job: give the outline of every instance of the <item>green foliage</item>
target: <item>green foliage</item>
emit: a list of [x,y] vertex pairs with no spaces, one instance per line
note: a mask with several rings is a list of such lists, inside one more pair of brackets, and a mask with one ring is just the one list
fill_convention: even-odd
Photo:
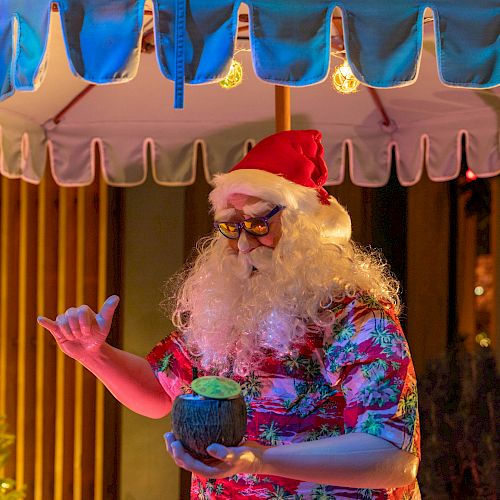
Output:
[[[0,467],[4,466],[8,459],[10,454],[10,448],[13,444],[15,440],[15,436],[7,432],[7,425],[4,417],[0,417]],[[16,491],[16,482],[12,479],[0,476],[0,500],[13,500],[20,499],[25,497],[25,490],[20,491]]]
[[500,420],[498,414],[500,391],[494,357],[489,348],[479,348],[474,354],[467,351],[461,341],[448,352],[446,357],[434,361],[428,368],[425,374],[419,378],[419,399],[422,447],[422,461],[418,476],[423,498],[435,500],[459,499],[495,499],[498,489],[496,473],[500,448],[498,440]]

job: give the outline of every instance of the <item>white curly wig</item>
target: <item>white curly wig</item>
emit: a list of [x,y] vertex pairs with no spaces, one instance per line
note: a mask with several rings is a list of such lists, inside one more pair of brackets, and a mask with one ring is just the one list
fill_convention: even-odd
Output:
[[378,300],[392,303],[397,313],[400,307],[398,293],[399,285],[378,253],[362,249],[351,240],[351,220],[346,210],[320,186],[307,187],[260,168],[241,168],[216,177],[210,199],[215,215],[227,208],[229,197],[235,193],[259,198],[271,205],[281,205],[285,207],[281,214],[281,237],[272,252],[270,269],[242,278],[238,275],[238,259],[242,256],[230,251],[225,237],[217,232],[198,243],[198,258],[180,276],[180,285],[175,293],[172,320],[184,337],[188,350],[199,359],[201,369],[221,374],[230,373],[245,375],[261,362],[272,349],[278,356],[291,354],[312,324],[327,326],[334,320],[329,305],[347,297],[352,297],[359,293],[368,293]]

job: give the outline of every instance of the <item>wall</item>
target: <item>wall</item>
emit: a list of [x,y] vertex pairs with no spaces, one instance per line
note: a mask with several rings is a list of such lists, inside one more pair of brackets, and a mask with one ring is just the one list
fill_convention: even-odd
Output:
[[[165,280],[179,269],[183,262],[184,228],[184,188],[172,188],[157,186],[151,179],[141,186],[125,189],[125,207],[123,293],[121,302],[123,325],[123,349],[143,356],[171,330],[171,324],[159,309],[158,305],[162,297],[161,287]],[[121,408],[121,437],[120,500],[172,500],[178,498],[179,472],[166,452],[162,435],[171,427],[168,419],[152,420]]]

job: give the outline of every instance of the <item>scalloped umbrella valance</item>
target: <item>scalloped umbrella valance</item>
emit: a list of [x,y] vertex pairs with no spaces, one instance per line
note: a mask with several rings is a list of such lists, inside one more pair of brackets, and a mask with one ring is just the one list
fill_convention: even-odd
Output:
[[[218,172],[225,171],[241,158],[248,144],[274,131],[274,87],[258,79],[252,68],[252,55],[247,41],[239,41],[237,58],[243,65],[244,77],[240,86],[226,91],[218,85],[186,86],[186,107],[181,111],[160,103],[174,90],[174,84],[161,75],[153,53],[143,52],[136,78],[126,84],[96,86],[58,121],[53,119],[87,84],[75,77],[68,65],[58,13],[52,13],[51,32],[47,49],[50,54],[46,76],[37,92],[20,92],[0,104],[0,173],[11,178],[20,178],[37,184],[43,176],[48,148],[49,166],[58,185],[81,186],[92,182],[95,172],[95,152],[99,155],[103,174],[108,183],[117,186],[134,186],[144,182],[149,170],[158,184],[169,186],[189,185],[195,181],[197,156],[201,151],[207,182]],[[356,185],[373,187],[384,185],[390,176],[392,148],[395,152],[396,171],[401,185],[414,185],[425,172],[434,181],[451,180],[459,174],[462,158],[461,138],[465,135],[468,166],[480,177],[492,177],[500,172],[499,149],[500,98],[499,89],[460,89],[441,85],[436,70],[436,54],[431,23],[426,23],[419,78],[414,85],[377,91],[392,122],[389,127],[383,125],[382,119],[365,85],[354,95],[342,95],[333,90],[329,81],[292,90],[292,123],[294,128],[317,128],[323,132],[330,184],[340,184],[348,175]]]
[[[346,54],[353,71],[360,81],[370,86],[384,88],[403,86],[415,81],[421,56],[423,15],[426,6],[432,8],[435,20],[435,33],[438,71],[442,82],[453,87],[490,88],[500,84],[499,30],[500,4],[495,0],[346,0],[334,2],[325,0],[247,0],[249,11],[249,29],[253,63],[257,76],[266,82],[297,86],[309,85],[322,81],[327,75],[330,59],[330,22],[334,6],[339,7],[342,13]],[[60,12],[67,52],[72,70],[79,77],[96,84],[124,82],[134,77],[138,69],[145,0],[57,0],[0,0],[0,99],[9,97],[17,90],[34,90],[43,78],[52,3],[56,4]],[[175,107],[183,107],[184,83],[204,83],[224,78],[233,55],[237,26],[237,15],[241,2],[232,0],[152,0],[158,64],[163,75],[174,81]]]

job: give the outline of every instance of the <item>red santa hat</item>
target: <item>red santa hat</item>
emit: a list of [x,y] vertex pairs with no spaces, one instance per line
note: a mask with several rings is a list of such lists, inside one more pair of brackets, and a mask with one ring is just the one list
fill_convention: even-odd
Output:
[[316,130],[292,130],[277,133],[267,137],[255,145],[247,155],[227,173],[219,175],[214,178],[215,187],[210,194],[210,200],[215,212],[226,207],[229,196],[236,193],[255,196],[278,205],[283,205],[289,209],[301,211],[317,219],[324,235],[336,239],[349,239],[351,235],[351,220],[345,209],[323,187],[329,175],[323,155],[324,151],[321,141],[322,134]]

